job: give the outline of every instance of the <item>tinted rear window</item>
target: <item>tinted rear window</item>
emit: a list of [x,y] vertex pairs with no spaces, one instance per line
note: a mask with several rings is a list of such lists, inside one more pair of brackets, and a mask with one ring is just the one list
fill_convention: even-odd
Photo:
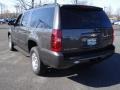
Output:
[[111,27],[111,24],[107,16],[103,10],[101,9],[102,10],[92,9],[94,10],[90,9],[85,9],[81,10],[83,9],[69,8],[61,8],[61,28],[68,29],[78,29],[82,28],[86,29],[91,28],[107,28]]
[[31,27],[40,28],[52,28],[53,24],[54,12],[54,8],[41,8],[33,10],[31,17],[30,25]]

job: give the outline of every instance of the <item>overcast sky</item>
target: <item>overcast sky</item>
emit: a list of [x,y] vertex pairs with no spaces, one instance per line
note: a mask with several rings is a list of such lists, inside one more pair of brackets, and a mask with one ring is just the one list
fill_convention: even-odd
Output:
[[[93,4],[91,5],[102,7],[102,8],[111,6],[113,10],[114,13],[118,7],[119,9],[120,7],[120,1],[118,0],[86,0],[90,3],[88,4]],[[5,4],[6,8],[7,9],[12,12],[16,12],[15,11],[14,5],[16,4],[16,0],[0,0],[0,4],[1,3]],[[71,3],[72,0],[58,0],[58,3],[64,4],[67,3]],[[44,3],[47,3],[45,2],[47,0],[42,0],[43,4]],[[53,0],[49,0],[49,2],[46,2],[49,3],[52,1],[55,1]],[[35,0],[36,2],[40,0]],[[26,0],[28,1],[30,0]],[[81,1],[83,0],[79,0]]]

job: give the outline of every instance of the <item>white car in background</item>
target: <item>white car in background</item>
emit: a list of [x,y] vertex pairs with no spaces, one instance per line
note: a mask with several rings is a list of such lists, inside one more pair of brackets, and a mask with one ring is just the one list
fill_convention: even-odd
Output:
[[1,24],[5,23],[5,19],[0,19],[0,24]]
[[116,21],[115,23],[114,21],[114,25],[120,25],[120,21]]

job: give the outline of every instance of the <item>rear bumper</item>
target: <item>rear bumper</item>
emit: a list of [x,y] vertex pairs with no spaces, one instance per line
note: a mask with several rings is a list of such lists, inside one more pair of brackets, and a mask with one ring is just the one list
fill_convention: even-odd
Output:
[[[58,53],[46,50],[42,51],[42,59],[45,64],[54,68],[61,69],[72,67],[74,65],[85,62],[89,62],[90,60],[94,60],[98,59],[98,60],[107,58],[113,55],[115,50],[114,46],[110,46],[112,47],[109,47],[102,49],[94,51],[92,51],[81,53],[76,53],[68,54]],[[46,57],[43,57],[44,56]]]

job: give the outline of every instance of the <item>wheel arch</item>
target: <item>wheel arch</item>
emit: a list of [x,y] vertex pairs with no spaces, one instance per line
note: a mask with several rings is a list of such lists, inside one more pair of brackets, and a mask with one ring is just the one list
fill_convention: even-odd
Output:
[[34,40],[30,39],[29,41],[28,39],[28,50],[30,53],[31,48],[35,46],[38,46],[37,42]]

